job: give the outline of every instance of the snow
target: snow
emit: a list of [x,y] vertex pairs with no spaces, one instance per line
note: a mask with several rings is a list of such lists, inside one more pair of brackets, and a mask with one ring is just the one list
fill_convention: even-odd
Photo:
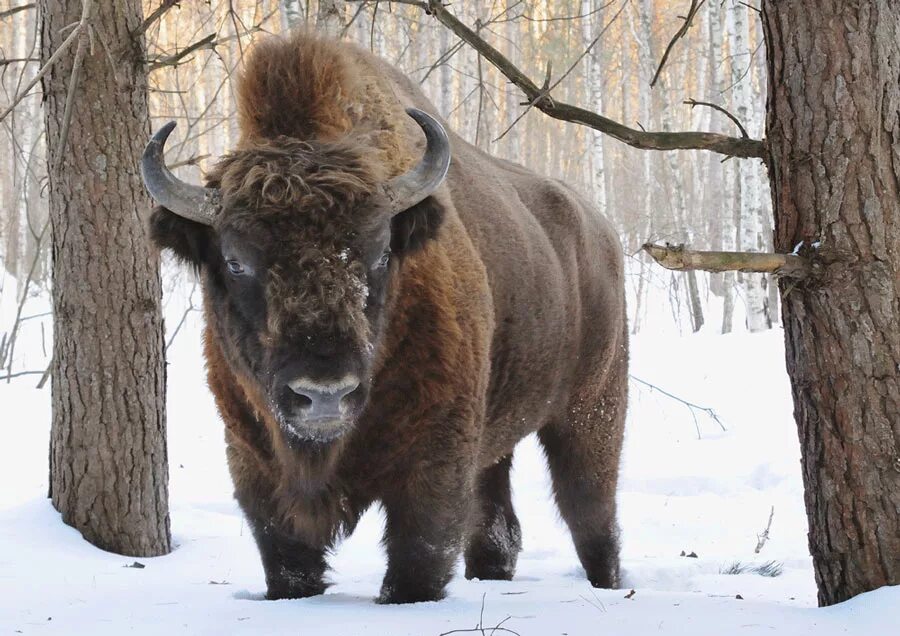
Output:
[[[704,412],[691,413],[687,406],[633,381],[619,498],[625,590],[593,590],[584,578],[568,534],[552,503],[543,457],[533,437],[518,447],[512,476],[524,547],[512,582],[465,581],[459,567],[445,601],[404,606],[375,605],[386,562],[380,544],[383,516],[373,508],[331,559],[334,585],[324,596],[296,601],[263,602],[264,577],[252,538],[233,499],[225,462],[221,426],[203,378],[197,313],[191,314],[169,350],[169,439],[171,514],[175,550],[166,557],[133,559],[104,552],[84,543],[77,531],[63,524],[47,500],[47,449],[50,413],[48,389],[36,390],[37,375],[0,382],[4,442],[0,452],[0,634],[239,634],[434,635],[483,625],[485,635],[498,624],[521,635],[644,634],[800,634],[889,633],[900,598],[900,588],[884,588],[828,609],[815,608],[815,588],[807,546],[799,458],[780,330],[759,334],[681,336],[648,324],[633,341],[631,372],[638,378],[716,412],[726,430]],[[26,322],[16,368],[41,366],[39,320]],[[782,576],[719,573],[735,563],[758,564],[773,560],[783,563]],[[181,286],[168,298],[168,325],[177,325],[188,299]],[[759,555],[753,552],[775,506],[770,537]],[[9,293],[3,293],[0,315],[4,329],[9,323]],[[46,310],[46,300],[30,301],[26,315]]]

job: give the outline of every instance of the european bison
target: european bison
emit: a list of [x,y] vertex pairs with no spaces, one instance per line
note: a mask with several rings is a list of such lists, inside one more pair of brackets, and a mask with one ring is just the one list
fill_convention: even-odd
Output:
[[588,200],[563,184],[488,155],[443,128],[419,88],[392,66],[355,46],[300,33],[288,38],[271,37],[254,47],[237,84],[241,141],[211,170],[205,188],[180,182],[165,168],[162,149],[174,123],[160,130],[148,146],[141,165],[146,186],[159,205],[151,220],[152,239],[200,272],[205,304],[207,377],[226,427],[227,455],[237,498],[252,527],[265,570],[269,599],[305,597],[325,591],[326,554],[375,501],[385,508],[388,564],[379,602],[398,603],[441,599],[461,550],[467,578],[511,579],[521,547],[519,524],[511,503],[509,474],[515,443],[536,430],[549,462],[556,499],[593,586],[616,587],[619,571],[615,497],[626,402],[627,355],[622,250],[613,228]]

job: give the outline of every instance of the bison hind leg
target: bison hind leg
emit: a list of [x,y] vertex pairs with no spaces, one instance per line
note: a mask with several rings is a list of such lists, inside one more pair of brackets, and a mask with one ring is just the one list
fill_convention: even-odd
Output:
[[497,580],[511,580],[514,574],[518,556],[522,546],[520,525],[513,508],[511,499],[510,474],[513,454],[509,454],[482,472],[478,479],[477,494],[477,504],[465,551],[466,579]]
[[624,373],[612,380],[602,395],[583,395],[574,400],[563,421],[548,424],[538,434],[546,454],[551,474],[555,498],[562,516],[570,529],[578,556],[593,587],[616,588],[620,583],[619,546],[619,531],[616,516],[616,493],[626,405],[625,386],[628,377]]

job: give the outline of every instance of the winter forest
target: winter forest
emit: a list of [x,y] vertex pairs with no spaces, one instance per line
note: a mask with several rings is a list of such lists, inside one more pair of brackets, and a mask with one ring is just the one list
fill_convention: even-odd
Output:
[[[900,595],[900,139],[900,10],[891,0],[397,0],[0,0],[0,420],[6,440],[0,447],[0,628],[13,633],[434,634],[769,633],[830,635],[887,631]],[[366,506],[352,535],[328,548],[327,592],[275,601],[260,522],[250,517],[235,477],[235,440],[211,373],[207,265],[185,266],[150,238],[152,200],[141,181],[141,155],[152,133],[175,121],[163,159],[176,178],[197,185],[246,138],[239,126],[240,78],[255,45],[299,29],[350,42],[398,67],[428,98],[445,125],[477,149],[569,185],[610,221],[622,245],[628,354],[627,413],[615,494],[621,573],[614,588],[592,587],[545,436],[530,434],[515,446],[510,477],[519,563],[510,581],[469,575],[471,546],[459,552],[443,601],[381,605],[392,572],[392,518],[388,502]]]

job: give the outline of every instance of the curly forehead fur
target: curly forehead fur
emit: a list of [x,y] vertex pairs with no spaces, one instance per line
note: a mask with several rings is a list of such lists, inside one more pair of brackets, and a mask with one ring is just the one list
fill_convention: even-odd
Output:
[[312,223],[321,228],[339,221],[366,222],[366,218],[342,218],[356,213],[359,206],[376,195],[378,185],[386,180],[384,168],[377,160],[377,154],[361,140],[347,138],[334,142],[303,141],[284,136],[271,139],[260,139],[224,157],[208,176],[208,183],[221,189],[225,214],[223,221],[236,229],[252,224],[264,217],[267,224],[292,224],[304,226]]

